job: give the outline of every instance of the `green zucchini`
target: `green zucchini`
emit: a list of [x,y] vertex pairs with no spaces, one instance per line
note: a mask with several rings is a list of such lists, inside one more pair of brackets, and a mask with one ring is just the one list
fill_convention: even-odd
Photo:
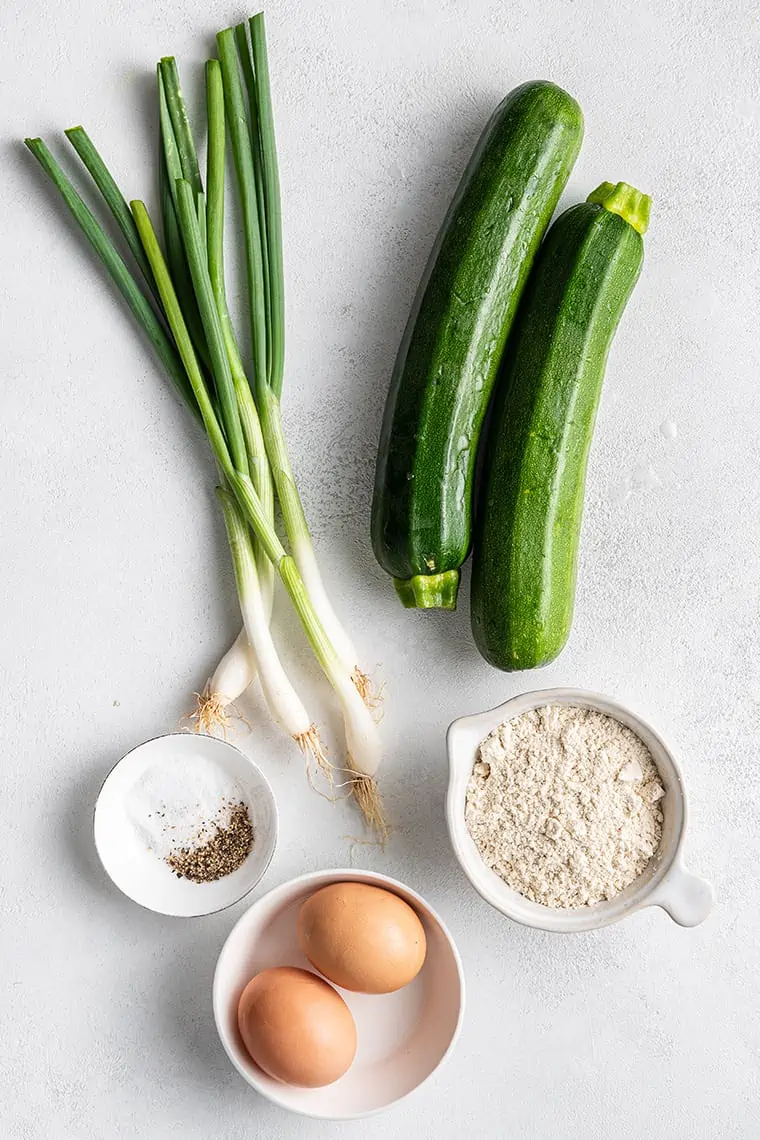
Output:
[[608,353],[617,325],[641,270],[650,199],[624,183],[604,184],[584,202],[563,213],[549,232],[534,265],[498,385],[485,453],[484,475],[474,547],[471,610],[473,632],[481,654],[494,666],[509,671],[538,667],[552,661],[562,649],[571,629],[587,461]]
[[472,487],[479,436],[508,332],[532,262],[579,151],[584,123],[577,103],[561,89],[548,82],[530,82],[514,90],[496,109],[470,160],[433,249],[396,359],[380,440],[372,515],[372,540],[377,561],[394,579],[403,604],[408,607],[455,608],[460,566],[467,557],[471,543]]

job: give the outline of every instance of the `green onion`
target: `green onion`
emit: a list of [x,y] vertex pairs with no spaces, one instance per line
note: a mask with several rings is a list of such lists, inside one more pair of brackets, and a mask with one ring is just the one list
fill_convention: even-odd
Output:
[[[161,63],[157,67],[157,80],[161,145],[159,149],[159,185],[164,237],[168,264],[195,348],[206,366],[210,368],[210,359],[191,281],[177,216],[176,193],[176,182],[183,177],[182,167],[167,99]],[[174,96],[181,101],[181,92],[177,91]]]
[[24,142],[56,187],[85,236],[97,254],[147,336],[183,400],[197,417],[198,412],[188,380],[177,352],[150,304],[113,244],[79,195],[42,140],[28,138]]
[[[252,51],[256,118],[262,165],[267,261],[271,315],[271,361],[268,382],[278,397],[281,393],[284,373],[284,328],[285,324],[284,287],[280,190],[263,13],[259,13],[249,21]],[[240,55],[241,40],[244,36],[237,40]]]
[[[343,663],[365,699],[372,704],[370,680],[358,666],[356,652],[332,608],[319,571],[309,529],[291,466],[283,429],[279,398],[283,377],[284,355],[284,299],[279,186],[263,19],[261,14],[250,19],[250,48],[244,24],[217,35],[222,71],[226,106],[242,208],[254,354],[254,376],[256,400],[267,452],[292,552],[322,622]],[[266,356],[259,343],[266,334],[266,316],[261,302],[266,289],[262,260],[262,249],[267,250],[269,292],[271,296],[271,372],[265,365]],[[261,160],[265,224],[262,228],[257,203],[257,159]],[[238,52],[253,95],[248,119],[238,63]]]
[[[220,487],[220,494],[247,640],[258,668],[262,691],[272,717],[327,774],[329,768],[317,730],[281,665],[270,631],[268,606],[261,594],[250,532],[230,492]],[[203,422],[216,458],[224,477],[235,479],[229,452],[213,408],[180,305],[145,203],[132,202],[132,213],[160,292],[163,306],[203,417]],[[274,531],[264,527],[264,537],[271,555],[281,558],[285,554]],[[180,189],[179,201],[191,194],[189,183],[186,189]],[[265,518],[254,504],[254,515]],[[208,717],[209,708],[198,715]]]
[[138,200],[131,202],[131,208],[142,244],[151,267],[161,298],[167,321],[171,329],[208,437],[220,468],[225,475],[232,472],[233,467],[226,440],[218,419],[174,286],[145,204]]
[[[244,624],[236,638],[219,661],[203,693],[196,694],[198,706],[192,715],[200,732],[211,736],[218,727],[225,733],[229,725],[228,710],[247,689],[257,674],[257,663],[250,645]],[[270,618],[272,611],[267,611]]]
[[233,563],[240,605],[247,637],[257,662],[260,681],[267,706],[274,720],[291,735],[304,753],[315,760],[319,769],[330,778],[331,774],[330,765],[322,748],[316,726],[311,720],[288,678],[277,654],[269,628],[269,618],[259,584],[249,530],[244,517],[233,495],[221,486],[217,491],[221,500]]
[[83,127],[77,126],[64,131],[66,136],[91,176],[119,227],[147,283],[157,298],[157,291],[150,268],[141,245],[138,233],[127,202],[99,153]]
[[[363,786],[359,794],[371,807],[371,820],[382,818],[376,793],[365,781],[373,780],[380,757],[374,721],[328,637],[294,560],[288,556],[275,532],[247,471],[236,467],[233,450],[229,449],[213,408],[154,232],[144,203],[132,202],[132,211],[162,298],[165,310],[188,373],[216,459],[244,514],[265,552],[274,565],[289,595],[318,662],[341,702],[350,759]],[[215,367],[215,377],[221,407],[223,387],[231,381],[228,361],[222,350],[221,333],[216,310],[210,311],[208,273],[198,250],[198,229],[193,207],[191,186],[183,180],[178,180],[177,194],[188,260]],[[261,670],[256,647],[246,624],[249,640]]]
[[198,160],[187,111],[181,91],[178,70],[174,57],[163,57],[158,66],[165,99],[165,106],[168,113],[175,142],[177,164],[168,167],[175,178],[181,177],[189,183],[196,199],[203,191]]
[[268,259],[267,238],[266,207],[264,185],[263,160],[260,143],[255,82],[252,59],[248,44],[247,26],[243,23],[234,27],[234,34],[239,62],[241,66],[247,95],[249,116],[248,135],[253,163],[259,233],[262,249],[262,272],[265,309],[267,349],[266,358],[266,367],[267,375],[271,375],[272,361],[272,314],[271,291]]
[[[169,260],[175,267],[174,277],[180,302],[194,343],[207,364],[209,359],[172,198],[169,192],[166,172],[167,158],[178,178],[182,171],[166,96],[161,64],[158,73],[160,115],[165,145],[161,147],[159,176]],[[66,132],[120,227],[159,303],[160,299],[132,214],[113,177],[84,130],[79,127]],[[220,720],[224,709],[246,689],[255,675],[256,662],[243,629],[237,640],[221,661],[210,682],[211,687],[200,701],[199,718],[208,731]],[[247,380],[237,352],[238,373],[234,378],[240,394],[242,425],[255,482],[271,521],[273,517],[273,487],[259,422]],[[264,605],[271,616],[273,596],[273,566],[254,539]],[[173,102],[190,140],[185,149],[194,151],[176,67],[170,67],[167,80],[172,90]],[[218,61],[209,61],[208,70],[210,76],[215,66],[218,89],[216,101],[222,109],[221,121],[215,132],[216,139],[221,138],[221,177],[219,187],[223,195],[223,164],[224,142],[223,99]],[[198,194],[198,217],[202,240],[207,211],[200,208],[203,198]],[[208,211],[213,216],[218,215],[219,228],[223,223],[223,202],[216,201],[217,208]],[[220,164],[212,155],[213,147],[210,128],[210,163]],[[234,374],[235,356],[229,355]],[[195,165],[185,167],[192,174]]]
[[256,181],[247,116],[240,82],[233,30],[228,29],[219,33],[217,37],[223,80],[225,108],[239,187],[245,243],[246,271],[248,276],[255,393],[258,399],[261,387],[266,384],[268,331],[267,327],[266,298],[261,232],[259,226]]
[[[317,764],[326,773],[329,767],[320,742],[318,732],[284,672],[271,636],[267,603],[261,593],[250,534],[244,518],[227,490],[219,488],[247,638],[258,668],[260,681],[270,712],[275,720]],[[219,423],[164,259],[147,209],[142,201],[134,201],[131,206],[140,237],[157,284],[168,321],[174,335],[200,410],[209,439],[224,479],[235,482],[244,481],[248,504],[247,513],[254,523],[257,535],[272,561],[279,564],[287,561],[285,553],[247,475],[238,475],[233,468],[232,459]],[[191,203],[189,183],[179,189],[178,200]],[[198,716],[208,718],[210,711],[201,709]],[[298,593],[300,584],[293,582],[292,589]]]
[[[348,750],[348,767],[356,774],[352,786],[368,822],[384,831],[383,811],[374,778],[380,758],[373,716],[369,710],[375,703],[367,675],[358,667],[356,654],[331,605],[319,571],[306,519],[293,475],[283,431],[279,399],[284,374],[284,296],[279,184],[263,16],[259,14],[249,21],[250,45],[244,24],[217,34],[228,123],[240,195],[246,256],[253,351],[253,375],[257,407],[272,474],[299,577],[325,640],[323,645],[308,628],[308,616],[299,610],[300,597],[290,593],[315,653],[342,705]],[[241,65],[250,95],[248,112],[240,76]],[[231,483],[241,505],[245,506],[239,485]]]
[[189,181],[178,179],[176,187],[178,220],[197,303],[209,351],[221,416],[233,463],[238,471],[248,473],[247,455],[231,371],[208,271],[206,248],[199,225],[193,191]]
[[[385,822],[375,780],[380,754],[366,676],[357,668],[356,655],[327,598],[288,455],[279,401],[284,376],[285,310],[279,181],[263,16],[218,34],[220,61],[210,60],[206,68],[208,139],[206,192],[174,58],[166,56],[157,67],[161,138],[159,174],[166,257],[144,204],[134,200],[129,208],[97,151],[80,127],[68,134],[156,295],[160,311],[156,312],[111,242],[40,139],[26,142],[51,178],[137,318],[188,406],[201,418],[221,473],[220,495],[245,627],[218,667],[213,680],[240,691],[257,663],[269,711],[326,771],[327,766],[315,728],[282,669],[269,628],[272,577],[276,571],[289,596],[317,660],[342,705],[353,791],[368,823],[385,833]],[[226,129],[230,136],[241,203],[252,342],[252,372],[247,377],[228,307],[224,277],[224,169]],[[293,556],[288,554],[273,525],[273,479]]]
[[[226,135],[221,68],[218,60],[208,60],[206,66],[206,92],[208,135],[206,185],[207,189],[207,237],[209,274],[234,382],[252,480],[270,523],[274,521],[274,489],[259,420],[235,335],[227,303],[224,275],[224,172]],[[247,688],[256,672],[256,662],[244,627],[217,666],[203,696],[199,699],[198,720],[204,726],[224,718],[225,709]],[[259,589],[267,618],[271,621],[274,587],[274,567],[259,541],[254,536],[253,545]]]
[[[248,456],[249,467],[254,485],[270,522],[274,520],[274,488],[259,419],[231,320],[227,302],[224,272],[224,213],[225,115],[221,68],[218,60],[209,60],[206,65],[206,85],[208,136],[207,168],[208,262],[209,275],[233,379]],[[255,547],[258,576],[262,592],[271,615],[274,567],[257,541]]]

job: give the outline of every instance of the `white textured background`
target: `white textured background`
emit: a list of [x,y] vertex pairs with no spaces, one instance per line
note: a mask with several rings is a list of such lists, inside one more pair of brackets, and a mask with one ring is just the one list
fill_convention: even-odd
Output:
[[[11,1140],[208,1140],[381,1137],[601,1140],[755,1138],[760,1134],[760,885],[759,415],[760,18],[753,0],[641,0],[633,6],[592,0],[376,0],[372,3],[274,0],[267,9],[284,194],[289,332],[286,416],[292,451],[328,580],[365,657],[387,680],[385,789],[396,831],[385,854],[350,844],[358,826],[348,807],[334,809],[307,791],[299,758],[265,725],[256,697],[246,706],[254,731],[244,742],[274,781],[282,815],[282,842],[264,887],[310,869],[354,862],[402,877],[439,907],[461,945],[470,992],[466,1024],[454,1061],[399,1111],[343,1128],[291,1118],[258,1098],[230,1068],[215,1037],[208,995],[215,957],[240,908],[203,921],[170,921],[140,911],[109,886],[93,856],[90,829],[94,795],[114,759],[143,738],[174,728],[237,626],[234,591],[207,452],[18,138],[84,122],[129,194],[151,196],[155,133],[152,68],[160,53],[178,54],[187,90],[196,94],[211,34],[244,11],[219,2],[106,5],[80,0],[41,5],[4,0],[0,100],[2,121],[0,480],[0,652],[2,1003],[0,1133]],[[425,257],[467,156],[491,108],[513,85],[532,77],[550,77],[578,96],[588,132],[566,199],[577,200],[604,179],[627,179],[654,196],[646,268],[614,344],[591,463],[575,633],[561,660],[538,676],[499,676],[480,661],[469,639],[467,598],[456,616],[405,614],[369,551],[368,512],[378,426],[394,354]],[[718,908],[701,929],[683,932],[654,910],[600,933],[558,939],[508,923],[474,896],[451,854],[443,826],[444,729],[449,720],[539,683],[572,683],[618,694],[657,721],[681,753],[692,800],[688,861],[717,884]],[[293,660],[325,722],[326,693],[287,613],[277,623],[292,636]],[[664,420],[677,424],[677,439],[660,434]]]

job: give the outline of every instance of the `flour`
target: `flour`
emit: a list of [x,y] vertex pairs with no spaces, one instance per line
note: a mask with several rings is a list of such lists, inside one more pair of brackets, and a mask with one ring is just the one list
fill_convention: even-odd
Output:
[[576,908],[612,898],[641,874],[657,850],[662,832],[661,800],[665,793],[649,750],[636,734],[613,718],[596,711],[561,705],[546,705],[498,726],[482,743],[466,791],[465,823],[485,863],[516,891],[536,902],[555,908]]

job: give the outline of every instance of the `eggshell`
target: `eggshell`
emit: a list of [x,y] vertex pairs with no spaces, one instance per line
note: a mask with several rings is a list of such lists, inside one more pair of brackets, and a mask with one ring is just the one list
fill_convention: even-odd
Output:
[[278,967],[265,970],[254,976],[244,989],[238,1005],[238,1024],[245,1047],[257,1065],[272,1077],[290,1085],[313,1088],[331,1084],[346,1072],[354,1059],[357,1043],[356,1027],[352,1015],[343,999],[325,980],[306,970],[292,967]]
[[393,893],[377,887],[355,882],[330,884],[316,892],[305,901],[299,912],[298,932],[301,949],[314,966],[333,983],[349,991],[377,994],[389,993],[399,989],[414,979],[422,967],[426,953],[425,929],[415,911],[403,900]]

